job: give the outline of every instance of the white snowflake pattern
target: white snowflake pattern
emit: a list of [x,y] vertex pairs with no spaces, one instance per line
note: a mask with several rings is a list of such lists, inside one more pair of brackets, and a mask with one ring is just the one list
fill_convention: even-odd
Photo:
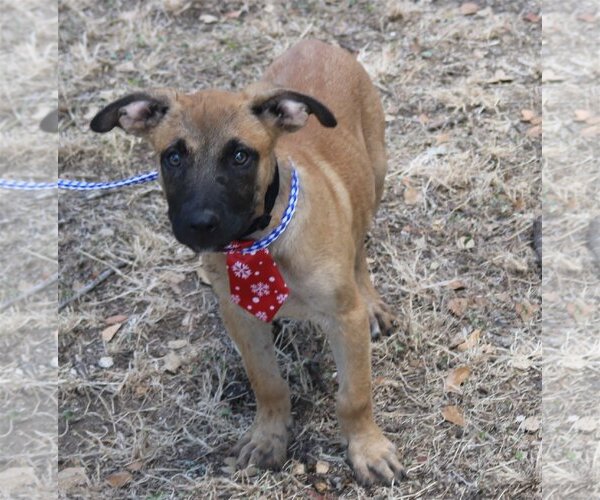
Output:
[[251,271],[248,265],[242,262],[239,262],[239,261],[234,263],[231,269],[235,276],[242,279],[246,279],[251,275]]
[[231,296],[231,300],[236,304],[239,304],[241,300],[240,296],[236,294],[232,294]]
[[263,321],[267,321],[268,319],[266,312],[260,311],[255,314],[255,315],[257,318]]
[[284,294],[282,293],[277,295],[276,299],[279,304],[283,304],[284,303],[288,296],[288,294]]
[[270,294],[270,286],[262,282],[257,282],[259,283],[253,284],[251,285],[251,289],[253,293],[260,297],[262,297]]

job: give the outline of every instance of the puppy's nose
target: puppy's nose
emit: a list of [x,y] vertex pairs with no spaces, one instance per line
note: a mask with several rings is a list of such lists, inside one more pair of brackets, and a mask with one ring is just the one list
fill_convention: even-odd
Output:
[[220,222],[219,218],[216,213],[211,210],[202,210],[195,214],[192,218],[190,223],[190,227],[196,231],[201,232],[210,233],[215,231],[218,227]]

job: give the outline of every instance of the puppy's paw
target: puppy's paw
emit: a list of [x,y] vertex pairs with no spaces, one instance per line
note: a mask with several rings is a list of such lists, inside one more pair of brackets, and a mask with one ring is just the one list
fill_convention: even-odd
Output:
[[374,341],[382,336],[388,336],[392,334],[397,323],[397,317],[391,312],[389,308],[383,301],[379,300],[370,307],[370,316],[369,320],[370,324],[371,337]]
[[349,439],[348,452],[348,459],[358,481],[360,483],[367,486],[377,483],[390,484],[393,480],[400,481],[406,477],[404,470],[398,458],[395,446],[379,431],[362,435],[354,436]]
[[240,440],[235,447],[233,451],[237,454],[237,466],[242,469],[252,465],[262,468],[277,470],[281,468],[285,461],[287,456],[288,434],[287,427],[284,422],[267,422],[261,423],[256,421],[253,425]]

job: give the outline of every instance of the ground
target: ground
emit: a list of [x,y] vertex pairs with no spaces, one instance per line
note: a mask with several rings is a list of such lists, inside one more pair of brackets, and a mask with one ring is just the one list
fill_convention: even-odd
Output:
[[[537,2],[480,2],[475,13],[455,2],[279,2],[111,1],[63,0],[60,5],[60,133],[59,168],[61,177],[94,180],[114,179],[157,168],[148,146],[119,132],[98,136],[89,132],[89,120],[100,107],[136,88],[172,86],[185,91],[213,87],[236,90],[254,81],[273,58],[301,38],[315,37],[355,52],[379,88],[386,113],[389,168],[383,202],[368,238],[369,263],[377,288],[400,319],[394,334],[373,343],[374,399],[378,423],[398,447],[409,478],[391,487],[358,487],[345,461],[334,413],[335,367],[323,334],[309,325],[280,322],[275,333],[281,370],[292,387],[294,424],[288,462],[281,472],[235,471],[228,451],[252,421],[255,403],[238,356],[224,330],[210,286],[205,285],[198,257],[175,241],[168,227],[166,204],[156,183],[99,194],[61,193],[59,205],[60,317],[59,342],[60,390],[59,427],[61,494],[69,498],[305,498],[375,496],[401,498],[531,498],[540,496],[541,351],[540,263],[532,245],[534,220],[541,214],[540,57],[541,26]],[[107,332],[107,318],[117,315],[118,332]],[[97,285],[78,298],[75,294],[90,282]]]
[[[57,321],[56,306],[57,284],[57,190],[30,192],[2,191],[0,196],[0,498],[49,498],[56,490],[57,458]],[[57,135],[40,130],[40,122],[46,114],[57,107],[57,9],[48,2],[25,0],[2,5],[0,20],[0,86],[2,93],[0,104],[0,147],[1,151],[0,178],[51,181],[56,180],[56,163]]]
[[544,378],[543,397],[544,447],[541,458],[543,465],[543,489],[545,498],[598,498],[600,494],[600,430],[598,393],[600,366],[600,307],[600,217],[599,206],[600,178],[597,160],[600,149],[600,99],[598,93],[598,53],[596,49],[600,33],[597,2],[553,2],[548,3],[544,17],[544,128],[543,231],[544,248],[543,275],[543,320]]

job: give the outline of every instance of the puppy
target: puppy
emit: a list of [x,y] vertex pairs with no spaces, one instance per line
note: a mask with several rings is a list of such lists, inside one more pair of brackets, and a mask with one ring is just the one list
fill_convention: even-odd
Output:
[[374,421],[371,388],[370,335],[389,332],[393,317],[372,285],[366,262],[365,238],[381,198],[387,166],[384,139],[384,116],[380,99],[364,68],[346,51],[317,41],[302,41],[285,52],[268,67],[262,79],[239,93],[209,90],[186,94],[168,88],[130,94],[102,109],[91,122],[92,131],[103,133],[118,127],[147,139],[160,156],[160,177],[168,205],[168,213],[175,237],[195,251],[204,253],[204,262],[217,295],[224,323],[239,351],[257,400],[256,420],[237,445],[239,466],[280,467],[286,459],[291,419],[290,392],[277,367],[271,325],[273,318],[310,319],[325,328],[338,371],[337,413],[343,438],[347,441],[349,462],[361,483],[390,482],[403,474],[395,448]]

